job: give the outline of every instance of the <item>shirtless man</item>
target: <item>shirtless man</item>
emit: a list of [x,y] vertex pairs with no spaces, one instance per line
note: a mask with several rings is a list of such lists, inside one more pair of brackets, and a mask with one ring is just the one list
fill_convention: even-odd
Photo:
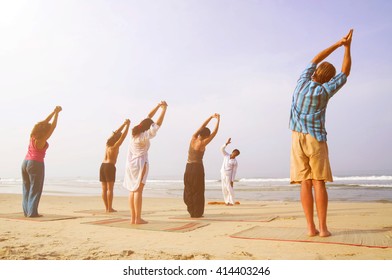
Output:
[[[113,194],[113,189],[115,181],[116,170],[115,166],[119,152],[120,147],[127,135],[129,128],[130,124],[130,120],[126,119],[122,125],[113,134],[107,141],[106,145],[105,156],[100,168],[100,179],[102,187],[102,198],[105,204],[106,212],[117,212],[112,208]],[[121,131],[125,128],[124,132]]]

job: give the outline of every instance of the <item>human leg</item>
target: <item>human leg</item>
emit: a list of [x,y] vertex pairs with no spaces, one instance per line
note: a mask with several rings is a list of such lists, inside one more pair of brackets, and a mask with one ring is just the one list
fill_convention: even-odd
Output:
[[221,177],[222,191],[224,201],[226,205],[229,203],[229,199],[228,195],[229,195],[227,187],[226,176],[225,177],[222,173]]
[[312,179],[311,168],[309,164],[309,154],[307,151],[307,143],[305,134],[293,131],[292,136],[292,140],[290,160],[290,182],[293,184],[301,184],[301,189],[300,194],[302,207],[304,212],[307,223],[308,235],[310,236],[314,236],[318,234],[317,230],[314,223],[314,200],[313,196]]
[[141,182],[138,188],[134,193],[135,218],[134,221],[135,224],[142,224],[149,223],[146,221],[141,218],[142,206],[142,196],[145,184],[143,183],[147,172],[148,171],[148,167],[147,162],[144,166],[141,177]]
[[108,204],[107,197],[108,183],[106,182],[101,182],[102,190],[102,197],[105,207],[106,212],[108,212]]
[[28,161],[27,166],[27,171],[29,175],[30,181],[30,191],[28,196],[27,213],[27,217],[36,217],[40,216],[38,213],[38,208],[39,202],[42,194],[45,172],[44,162]]
[[193,200],[193,204],[194,208],[191,217],[198,218],[202,217],[204,213],[205,201],[205,177],[204,168],[203,164],[195,164],[194,180],[194,193],[192,198]]
[[328,197],[327,191],[325,186],[325,182],[328,181],[332,182],[333,180],[329,159],[327,141],[319,142],[314,138],[308,134],[307,139],[309,152],[312,156],[310,158],[309,164],[312,170],[312,183],[314,187],[315,195],[315,199],[317,212],[319,223],[320,236],[325,237],[332,235],[328,230],[327,225],[327,219]]
[[104,202],[105,206],[106,212],[115,212],[117,211],[112,208],[113,195],[113,191],[115,179],[116,169],[115,165],[111,163],[102,163],[100,169],[100,179],[102,186],[102,198]]
[[314,219],[314,203],[312,187],[312,180],[305,180],[301,182],[301,191],[300,195],[301,197],[301,201],[303,209],[307,223],[308,233],[309,236],[314,236],[318,234],[318,232],[315,226]]
[[107,212],[117,212],[112,206],[113,200],[113,196],[114,182],[108,182],[107,185],[107,196],[106,194],[107,200]]
[[135,202],[135,195],[133,191],[131,191],[129,195],[129,201],[131,216],[131,224],[135,224],[136,215]]
[[319,225],[320,231],[319,236],[323,237],[327,237],[331,235],[332,234],[328,231],[327,224],[327,218],[328,198],[328,194],[325,186],[325,182],[320,180],[313,180],[313,184],[315,189],[315,193],[316,207],[319,221]]
[[144,185],[145,184],[141,183],[139,188],[137,191],[136,190],[134,195],[135,205],[135,224],[143,224],[148,223],[148,222],[141,218],[142,206],[142,197]]
[[22,190],[23,194],[22,199],[22,206],[25,218],[28,214],[28,200],[30,189],[30,180],[29,175],[27,171],[27,162],[25,159],[22,164],[22,182],[23,180]]
[[193,215],[194,207],[193,203],[194,191],[193,169],[193,164],[188,164],[186,165],[186,169],[184,175],[184,185],[183,200],[187,207],[187,210],[191,217]]
[[233,205],[235,204],[234,197],[234,190],[232,186],[231,185],[230,183],[227,187],[228,195],[228,203],[229,205]]

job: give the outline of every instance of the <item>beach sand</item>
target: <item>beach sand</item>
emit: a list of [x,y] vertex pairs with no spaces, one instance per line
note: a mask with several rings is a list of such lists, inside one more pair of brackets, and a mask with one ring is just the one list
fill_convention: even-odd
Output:
[[[44,195],[41,199],[39,210],[44,215],[54,214],[76,217],[72,219],[41,222],[0,218],[0,259],[11,260],[113,260],[117,259],[182,260],[315,260],[323,259],[330,260],[342,259],[357,260],[373,260],[392,259],[392,248],[373,248],[344,245],[285,241],[255,240],[232,238],[231,235],[256,226],[267,227],[282,227],[282,231],[289,231],[293,228],[304,228],[306,224],[300,203],[296,202],[277,202],[241,201],[240,205],[229,207],[222,205],[206,205],[205,218],[213,217],[213,220],[192,220],[172,219],[176,216],[183,216],[187,214],[185,206],[180,198],[144,198],[143,203],[144,218],[153,224],[167,222],[199,222],[207,225],[188,232],[175,232],[112,227],[87,224],[85,223],[112,218],[127,219],[128,203],[127,197],[114,197],[114,206],[119,212],[111,215],[84,213],[79,211],[104,208],[100,197],[60,197]],[[330,202],[328,224],[333,235],[335,229],[346,229],[362,231],[387,228],[392,228],[392,203],[348,202]],[[21,195],[0,194],[0,214],[21,212]],[[269,222],[252,221],[251,216],[277,217]],[[245,221],[237,221],[217,220],[220,216],[224,219],[239,217],[245,217]]]

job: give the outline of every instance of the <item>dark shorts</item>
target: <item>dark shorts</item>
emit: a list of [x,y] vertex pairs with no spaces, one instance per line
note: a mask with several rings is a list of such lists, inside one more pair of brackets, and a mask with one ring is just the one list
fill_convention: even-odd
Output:
[[110,163],[102,163],[100,169],[100,182],[115,182],[116,170],[116,168],[114,164]]

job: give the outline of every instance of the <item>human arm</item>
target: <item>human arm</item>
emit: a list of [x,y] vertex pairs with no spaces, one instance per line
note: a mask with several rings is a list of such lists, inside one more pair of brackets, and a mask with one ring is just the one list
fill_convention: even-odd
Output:
[[160,126],[162,125],[166,112],[167,108],[168,105],[167,105],[166,101],[163,101],[159,103],[159,107],[157,108],[161,107],[161,113],[156,122],[157,125]]
[[351,43],[352,39],[353,29],[351,29],[349,33],[345,38],[345,40],[343,44],[345,47],[345,51],[343,60],[342,69],[341,71],[348,77],[350,75],[351,67]]
[[342,45],[341,44],[340,41],[335,43],[329,47],[323,50],[314,57],[311,61],[311,63],[318,64],[324,60],[326,58],[333,52],[338,48]]
[[[121,132],[124,128],[126,126],[130,124],[130,121],[127,119],[126,119],[122,125],[116,130],[115,129],[115,133]],[[129,121],[129,123],[127,122]]]
[[236,163],[233,167],[231,175],[231,187],[234,187],[234,183],[237,170],[237,165]]
[[212,140],[216,135],[218,131],[220,122],[220,115],[216,113],[210,118],[216,118],[217,120],[215,127],[213,131],[207,138],[203,140],[203,142],[205,146],[211,142]]
[[122,146],[121,145],[125,139],[128,133],[129,128],[130,124],[130,120],[128,119],[127,118],[124,122],[116,132],[121,132],[124,128],[125,126],[125,129],[118,141],[113,145],[116,147]]
[[44,121],[41,122],[48,123],[49,123],[55,114],[55,109],[56,111],[57,105],[56,107],[47,117]]
[[212,119],[213,117],[213,115],[211,116],[203,122],[203,123],[199,128],[193,135],[193,138],[197,138],[199,134],[202,130],[203,129],[205,128]]
[[231,143],[231,138],[229,138],[225,144],[221,147],[221,151],[223,155],[224,156],[230,155],[226,152],[226,151],[225,149],[227,145]]
[[51,124],[51,126],[46,136],[45,137],[44,141],[45,141],[50,138],[55,129],[57,125],[58,115],[61,110],[62,112],[62,107],[60,106],[56,106],[56,107],[52,113],[45,119],[45,122],[49,123],[52,118],[53,118],[53,120]]
[[347,44],[347,43],[349,39],[351,44],[351,38],[353,30],[351,29],[347,35],[340,40],[329,47],[323,50],[314,57],[311,62],[317,64],[318,64],[324,60],[326,58],[333,52],[338,48],[342,46]]
[[160,101],[160,103],[157,103],[159,104],[155,106],[148,115],[148,118],[152,119],[158,110],[161,106],[162,101],[161,103]]

